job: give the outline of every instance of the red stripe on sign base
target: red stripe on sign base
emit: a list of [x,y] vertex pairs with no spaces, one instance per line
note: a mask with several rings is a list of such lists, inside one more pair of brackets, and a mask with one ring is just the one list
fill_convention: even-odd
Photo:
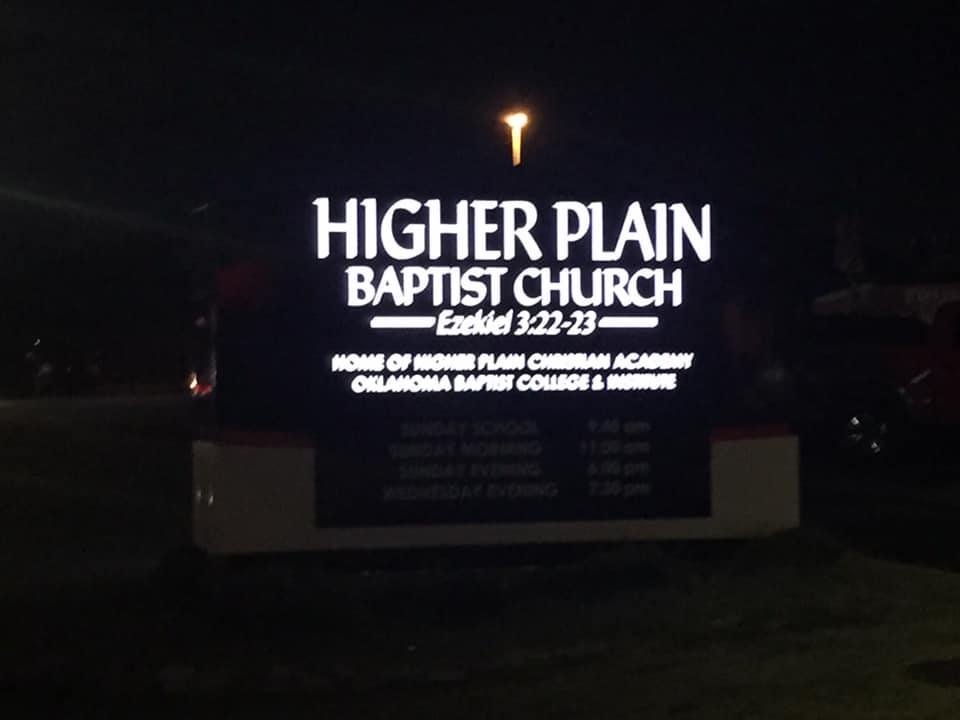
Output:
[[268,431],[221,430],[198,437],[199,440],[205,440],[224,445],[237,445],[259,447],[301,448],[306,447],[313,447],[315,443],[314,437],[308,434]]
[[756,439],[785,436],[793,434],[787,424],[767,424],[765,425],[741,426],[734,427],[714,428],[711,433],[711,442],[717,442],[750,439]]

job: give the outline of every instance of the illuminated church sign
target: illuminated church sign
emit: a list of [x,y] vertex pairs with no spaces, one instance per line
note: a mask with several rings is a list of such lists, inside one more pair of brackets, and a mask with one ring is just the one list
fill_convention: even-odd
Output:
[[[696,516],[709,513],[709,415],[716,359],[710,353],[715,321],[703,270],[713,257],[711,206],[652,201],[489,199],[396,196],[390,200],[374,197],[318,197],[310,208],[324,331],[317,335],[325,399],[319,406],[331,458],[350,458],[345,468],[317,471],[318,525],[432,523]],[[340,482],[341,474],[363,481]]]

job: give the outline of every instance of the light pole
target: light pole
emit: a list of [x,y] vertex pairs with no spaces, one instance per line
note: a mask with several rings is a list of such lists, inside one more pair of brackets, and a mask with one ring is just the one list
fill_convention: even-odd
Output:
[[521,152],[522,130],[528,123],[528,116],[522,112],[508,114],[504,119],[511,129],[512,151],[512,163],[514,167],[518,166],[521,161]]

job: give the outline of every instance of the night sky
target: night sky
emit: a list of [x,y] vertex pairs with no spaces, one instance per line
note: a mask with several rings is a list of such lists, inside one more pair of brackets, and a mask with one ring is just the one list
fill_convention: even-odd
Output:
[[[235,3],[228,11],[212,4],[160,3],[141,9],[91,2],[64,11],[50,2],[0,2],[0,245],[5,315],[30,307],[72,323],[132,292],[141,307],[197,257],[208,259],[205,237],[230,238],[229,243],[267,244],[295,236],[306,223],[310,197],[371,188],[396,192],[505,187],[513,182],[503,110],[523,106],[533,117],[525,139],[525,176],[570,195],[636,193],[646,198],[729,203],[770,219],[771,245],[785,225],[822,247],[839,212],[858,210],[874,232],[895,232],[914,221],[949,225],[958,190],[958,10],[955,4],[844,7],[773,3],[700,8],[680,3],[583,4],[576,12],[563,6],[451,4],[441,13],[411,4]],[[64,298],[87,298],[109,275],[117,288],[83,310],[64,311]]]

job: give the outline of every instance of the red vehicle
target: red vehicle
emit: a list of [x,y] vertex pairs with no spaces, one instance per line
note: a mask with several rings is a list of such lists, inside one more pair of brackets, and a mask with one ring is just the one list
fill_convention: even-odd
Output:
[[884,455],[902,445],[916,431],[960,425],[960,285],[886,286],[866,285],[817,298],[798,385],[805,407],[803,412],[807,429],[834,432],[852,449],[869,456]]

